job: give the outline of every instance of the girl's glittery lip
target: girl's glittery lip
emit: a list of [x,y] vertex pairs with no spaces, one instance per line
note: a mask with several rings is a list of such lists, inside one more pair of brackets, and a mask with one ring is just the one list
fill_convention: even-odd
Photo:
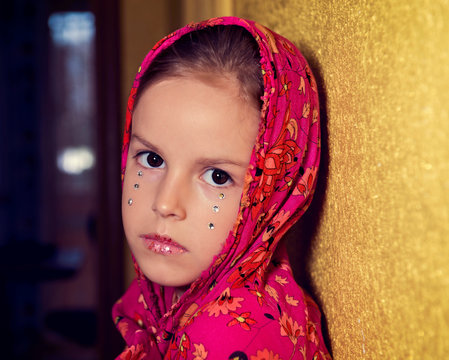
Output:
[[184,247],[174,241],[170,237],[152,233],[153,234],[146,234],[140,236],[144,241],[146,247],[150,250],[158,254],[165,255],[172,255],[181,254],[188,251]]

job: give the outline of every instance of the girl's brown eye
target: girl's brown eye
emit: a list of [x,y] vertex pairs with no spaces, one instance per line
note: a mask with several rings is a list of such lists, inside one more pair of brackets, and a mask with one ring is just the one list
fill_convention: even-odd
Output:
[[146,151],[148,152],[143,152],[139,154],[138,153],[137,159],[138,157],[138,162],[143,166],[149,168],[163,168],[165,167],[165,163],[163,159],[160,155],[156,153],[151,151]]
[[229,175],[225,172],[220,170],[214,170],[212,173],[212,179],[217,185],[221,185],[225,184],[228,180],[229,179]]
[[147,157],[147,161],[150,166],[153,167],[160,167],[164,162],[162,158],[156,153],[152,152],[149,152]]
[[232,184],[233,181],[230,175],[226,172],[222,170],[218,169],[209,169],[204,173],[203,178],[208,184],[215,186],[224,186]]

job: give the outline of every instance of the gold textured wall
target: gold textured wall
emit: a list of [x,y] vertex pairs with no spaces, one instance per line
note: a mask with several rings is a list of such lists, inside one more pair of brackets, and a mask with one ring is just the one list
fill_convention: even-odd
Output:
[[323,172],[326,178],[321,184],[325,189],[317,228],[311,243],[312,250],[309,264],[313,286],[326,317],[334,358],[340,359],[449,359],[449,2],[441,0],[342,1],[294,0],[275,1],[235,0],[236,14],[259,21],[295,42],[310,61],[319,78],[322,90],[323,115],[327,126],[327,147]]

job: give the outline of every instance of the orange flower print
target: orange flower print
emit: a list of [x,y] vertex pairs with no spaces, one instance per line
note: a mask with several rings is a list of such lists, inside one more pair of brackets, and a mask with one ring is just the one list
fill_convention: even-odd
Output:
[[276,303],[277,302],[279,301],[279,297],[277,292],[274,288],[267,284],[265,286],[265,290],[271,297],[275,299]]
[[269,29],[262,25],[258,23],[254,23],[254,24],[266,37],[267,41],[272,53],[279,53],[279,51],[277,47],[276,41],[272,33]]
[[118,329],[122,336],[122,337],[126,337],[125,336],[128,330],[128,323],[124,321],[122,321],[118,323]]
[[211,18],[209,19],[198,23],[192,22],[187,25],[188,26],[191,28],[196,29],[201,29],[205,27],[210,26],[218,25],[223,22],[223,19],[214,17],[216,18]]
[[292,140],[297,140],[298,128],[297,120],[294,118],[290,118],[287,124],[286,125],[286,129],[289,133]]
[[268,241],[275,229],[279,228],[282,225],[290,218],[290,211],[286,211],[282,209],[274,216],[272,221],[272,225],[267,227],[267,228],[263,235],[262,240],[264,241]]
[[[172,33],[166,36],[160,40],[154,45],[152,49],[153,51],[160,47],[160,45],[166,41],[168,39],[176,35],[177,32],[173,32],[175,33]],[[140,72],[141,68],[139,71],[140,74],[141,70]]]
[[186,359],[191,346],[190,340],[189,336],[185,333],[181,334],[183,335],[177,336],[172,336],[168,349],[168,351],[164,359],[172,359],[172,355],[174,359]]
[[293,306],[297,306],[298,304],[298,300],[297,300],[292,297],[288,295],[286,295],[285,299],[287,303]]
[[[265,84],[269,84],[271,83],[270,79],[272,76],[272,71],[269,66],[265,65],[267,64],[262,64],[261,67],[263,79],[263,83]],[[270,93],[274,93],[275,88],[271,88],[270,90],[265,89],[263,97],[265,98],[269,96]],[[265,111],[266,109],[262,110]]]
[[181,337],[178,349],[180,354],[184,357],[182,358],[187,358],[187,350],[191,349],[190,348],[190,340],[187,334],[183,333]]
[[272,128],[274,124],[274,121],[277,116],[279,112],[279,110],[277,108],[276,104],[273,104],[272,107],[272,112],[271,112],[273,116],[269,118],[267,125],[267,128]]
[[318,345],[318,338],[316,330],[316,326],[314,322],[308,321],[307,328],[307,339],[317,345]]
[[295,321],[284,312],[283,311],[282,316],[279,320],[279,323],[281,327],[280,332],[281,336],[288,336],[291,341],[295,346],[297,342],[299,337],[305,335],[302,326],[299,326],[297,322]]
[[307,64],[305,68],[307,78],[313,91],[316,92],[317,92],[317,85],[315,79],[312,75],[311,70]]
[[315,109],[313,109],[313,112],[312,123],[316,123],[318,120],[318,111],[315,107]]
[[284,182],[285,182],[283,186],[279,189],[279,192],[285,191],[286,190],[291,186],[293,182],[293,178],[287,174],[284,177]]
[[283,96],[285,94],[288,101],[289,99],[289,91],[293,82],[289,81],[288,80],[287,74],[282,74],[281,77],[281,85],[282,87],[280,91],[279,92],[279,96]]
[[263,234],[262,241],[266,242],[269,241],[272,236],[273,232],[276,230],[276,226],[275,224],[271,225],[271,223],[266,229],[264,233]]
[[266,348],[263,350],[257,350],[257,351],[256,355],[252,355],[250,358],[250,360],[282,360],[279,356],[278,354],[275,354],[271,351]]
[[216,17],[214,18],[212,18],[205,21],[202,23],[206,26],[212,26],[221,24],[223,21],[223,19]]
[[305,82],[303,77],[300,77],[300,84],[298,88],[298,90],[300,94],[304,94],[305,92]]
[[317,169],[316,167],[312,168],[308,168],[306,169],[304,174],[298,184],[295,188],[292,193],[294,195],[301,195],[305,197],[307,197],[311,190],[312,189],[315,177],[316,177]]
[[230,311],[234,311],[241,306],[240,302],[244,300],[243,298],[239,297],[236,298],[231,296],[230,289],[228,286],[221,294],[218,299],[210,303],[205,309],[209,312],[209,316],[213,316],[217,317],[221,314],[227,315]]
[[116,325],[124,318],[121,316],[116,316],[114,319],[114,324]]
[[275,276],[275,281],[281,285],[283,286],[287,284],[288,284],[287,278],[284,278],[278,275]]
[[144,298],[143,294],[140,294],[139,298],[138,299],[138,303],[142,303],[142,304],[147,311],[148,307],[148,306]]
[[251,294],[255,295],[260,306],[262,306],[264,302],[265,304],[265,299],[263,295],[258,290],[254,289],[250,289],[248,290]]
[[133,317],[135,322],[142,328],[144,328],[143,317],[142,319],[141,315],[135,312]]
[[198,306],[196,303],[192,303],[182,316],[179,322],[180,326],[189,325],[193,322],[196,317],[201,314],[201,310],[200,312],[196,312]]
[[313,356],[312,360],[332,360],[332,359],[329,353],[325,352],[324,352],[321,350],[316,350]]
[[261,246],[252,252],[237,268],[228,278],[227,282],[233,284],[230,288],[241,288],[246,281],[254,282],[255,278],[259,276],[258,272],[267,255],[267,250],[266,246]]
[[284,141],[283,142],[272,147],[263,158],[259,160],[262,164],[258,165],[262,169],[260,176],[259,185],[254,194],[252,211],[253,219],[260,210],[265,199],[271,196],[271,195],[274,190],[276,181],[280,175],[284,173],[293,166],[296,164],[296,155],[301,151],[295,141],[289,139]]
[[120,354],[119,358],[122,360],[140,360],[144,359],[147,355],[143,350],[143,345],[141,344],[136,345],[133,345],[129,347],[123,352]]
[[303,118],[308,118],[308,117],[310,113],[310,109],[311,105],[309,102],[305,102],[307,103],[304,103],[302,115]]
[[294,49],[290,43],[285,40],[282,40],[282,44],[285,49],[293,55],[295,55],[295,53]]
[[252,314],[249,312],[247,312],[240,314],[234,312],[230,312],[229,315],[230,315],[235,319],[233,319],[226,325],[230,327],[238,324],[245,330],[249,331],[251,329],[250,326],[251,325],[255,324],[257,322],[253,319],[252,319],[248,317]]
[[286,140],[284,143],[276,145],[270,149],[266,156],[264,160],[265,170],[264,168],[266,174],[271,176],[278,175],[283,172],[284,167],[288,170],[293,166],[295,161],[295,156],[301,151],[295,141],[290,140]]
[[281,259],[280,261],[279,268],[289,273],[289,274],[293,274],[292,271],[291,267],[288,261]]
[[195,356],[194,360],[205,360],[207,357],[208,353],[205,349],[204,345],[202,344],[194,344],[195,350],[193,353],[194,357]]
[[130,93],[130,97],[129,95],[127,106],[128,111],[131,115],[131,110],[133,107],[134,102],[137,91],[137,87],[132,87]]

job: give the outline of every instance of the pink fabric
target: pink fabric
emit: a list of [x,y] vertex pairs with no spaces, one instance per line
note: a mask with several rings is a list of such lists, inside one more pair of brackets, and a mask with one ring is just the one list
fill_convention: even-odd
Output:
[[244,187],[239,215],[222,251],[177,302],[173,301],[175,289],[160,286],[147,280],[136,264],[137,277],[113,309],[114,320],[128,346],[118,359],[330,359],[321,334],[320,312],[316,304],[294,281],[284,244],[280,241],[285,232],[297,221],[310,204],[316,182],[320,153],[319,105],[315,80],[305,59],[291,42],[257,23],[233,17],[212,19],[198,24],[191,24],[162,39],[146,56],[137,75],[129,98],[123,148],[122,175],[125,169],[131,126],[134,98],[140,78],[156,55],[186,33],[207,26],[235,24],[244,27],[253,35],[260,47],[264,86],[263,104],[259,135],[253,151]]

